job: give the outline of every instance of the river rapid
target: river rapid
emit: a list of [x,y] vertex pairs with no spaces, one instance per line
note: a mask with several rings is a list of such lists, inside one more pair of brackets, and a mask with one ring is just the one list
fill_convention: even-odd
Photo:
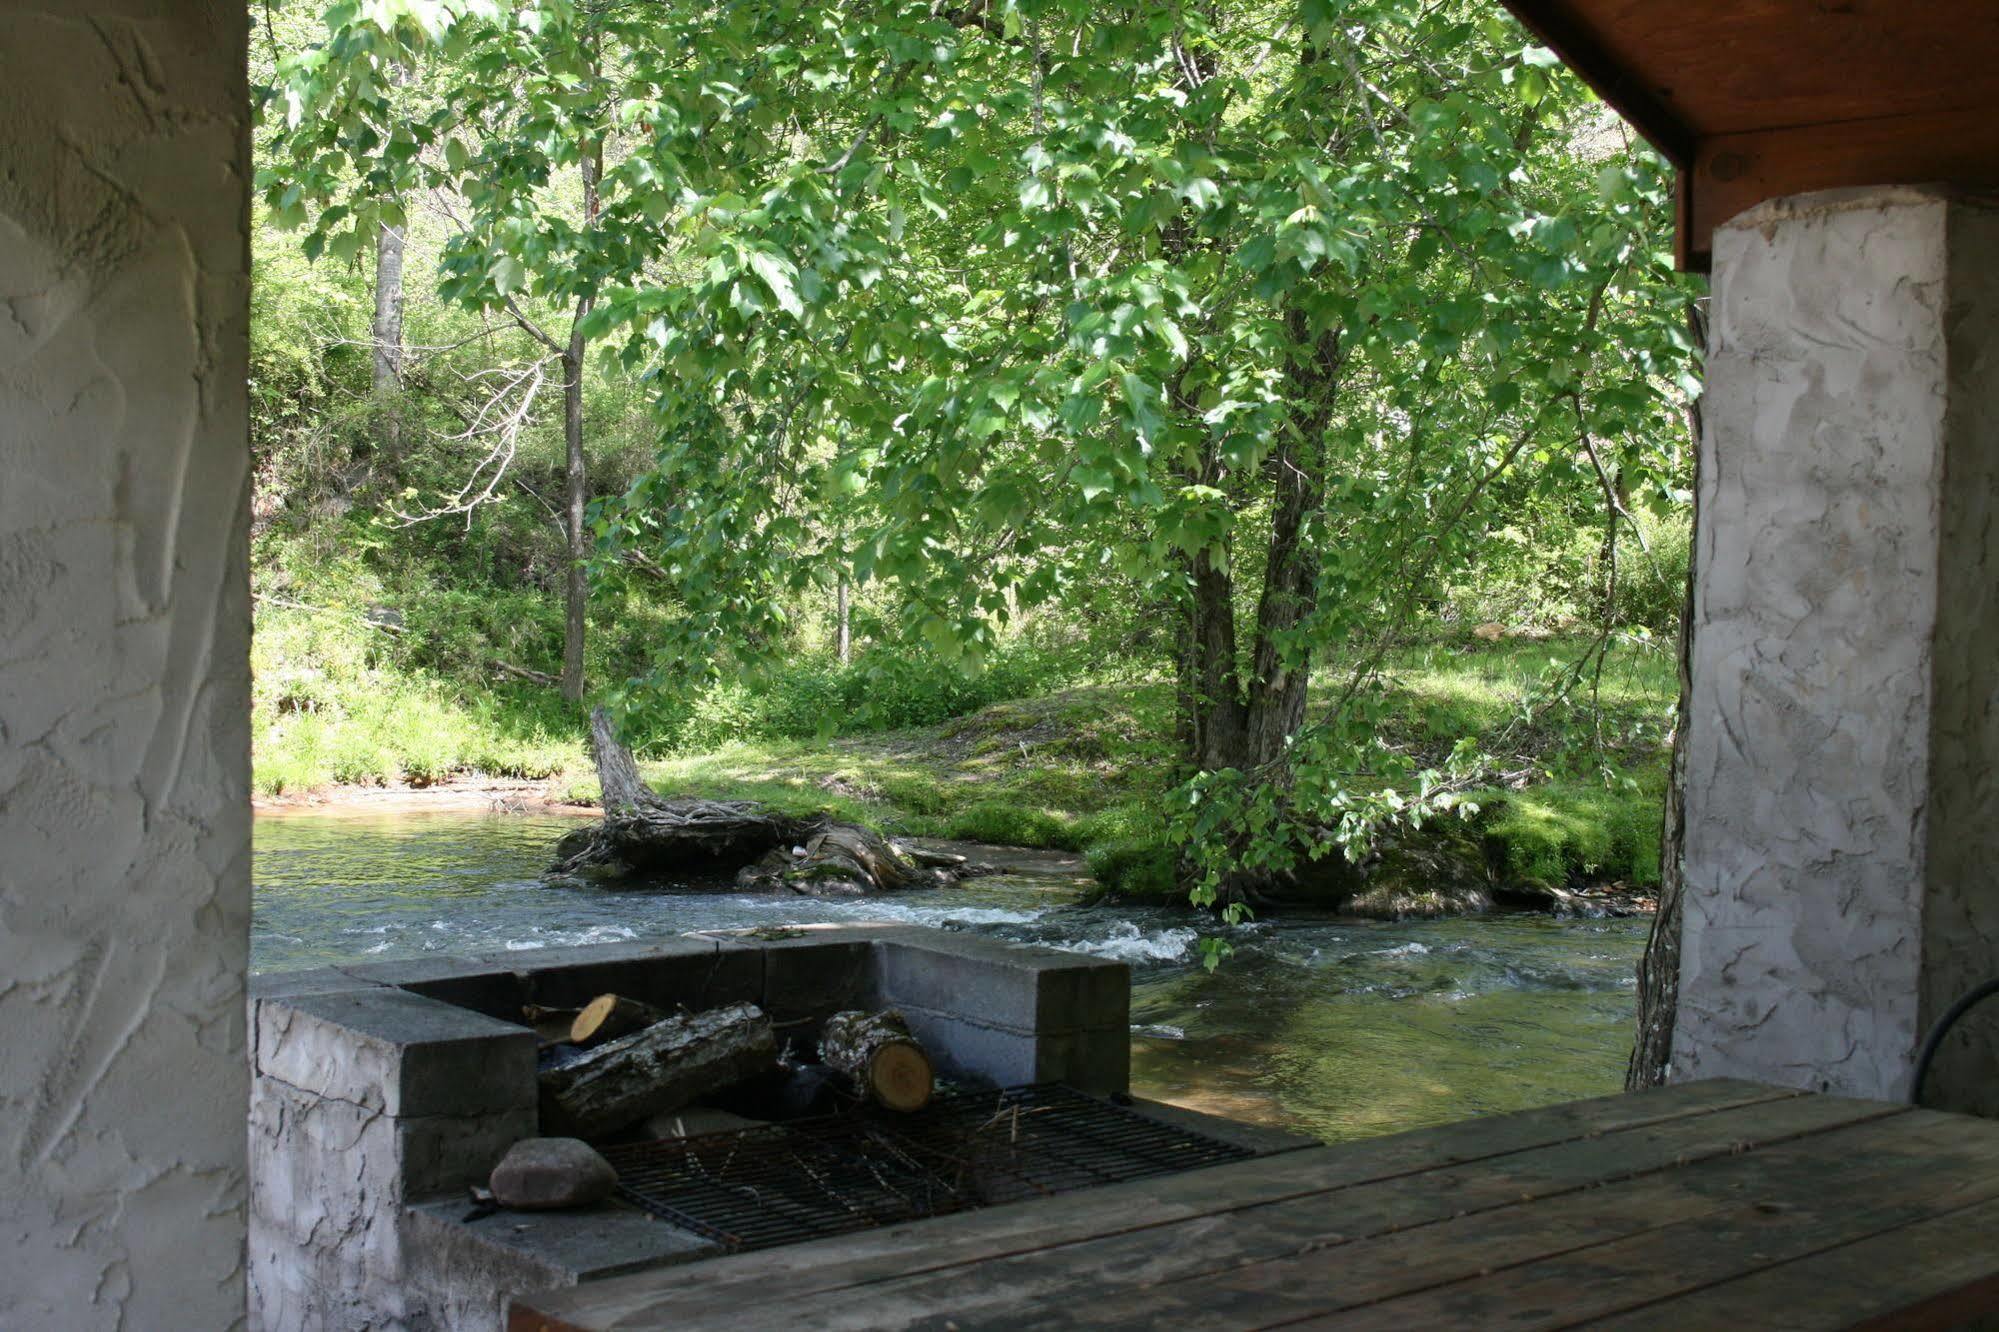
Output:
[[[1536,915],[1502,915],[1432,922],[1376,923],[1290,913],[1231,929],[1167,908],[1079,907],[1075,888],[1044,879],[1000,878],[884,899],[820,901],[727,893],[551,888],[537,880],[556,838],[576,824],[557,817],[445,813],[372,816],[285,815],[256,821],[252,966],[257,972],[446,952],[460,954],[663,937],[687,931],[795,923],[887,921],[960,929],[1122,960],[1131,964],[1134,1092],[1338,1141],[1619,1090],[1635,1011],[1634,967],[1649,924],[1644,919],[1558,920]],[[1235,954],[1212,973],[1200,965],[1199,932],[1219,931]]]

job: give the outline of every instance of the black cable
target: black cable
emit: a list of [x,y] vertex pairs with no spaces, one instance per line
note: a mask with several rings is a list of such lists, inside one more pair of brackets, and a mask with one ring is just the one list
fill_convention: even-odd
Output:
[[1979,985],[1957,1000],[1933,1026],[1924,1041],[1916,1060],[1909,1100],[1912,1105],[1920,1105],[1925,1081],[1934,1058],[1943,1040],[1953,1026],[1974,1006],[1999,992],[1999,978],[1994,978]]

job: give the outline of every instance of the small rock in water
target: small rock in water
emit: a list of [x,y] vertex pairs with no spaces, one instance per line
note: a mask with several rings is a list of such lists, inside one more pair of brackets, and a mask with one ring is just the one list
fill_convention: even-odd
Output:
[[586,1143],[576,1138],[530,1138],[516,1142],[492,1173],[489,1182],[495,1202],[505,1207],[526,1210],[546,1210],[588,1205],[608,1197],[616,1183],[616,1171],[606,1159]]

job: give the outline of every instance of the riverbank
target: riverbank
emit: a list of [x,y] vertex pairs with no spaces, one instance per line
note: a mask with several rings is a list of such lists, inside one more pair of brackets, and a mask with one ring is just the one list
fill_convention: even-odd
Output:
[[359,818],[433,814],[526,814],[593,818],[600,812],[594,798],[578,799],[571,794],[575,779],[565,774],[542,780],[516,779],[461,772],[437,781],[331,785],[308,790],[253,796],[252,809],[259,818],[304,815]]
[[[1384,739],[1422,752],[1446,748],[1466,734],[1492,746],[1504,739],[1505,784],[1471,794],[1477,812],[1396,835],[1366,867],[1366,883],[1306,892],[1307,901],[1379,917],[1449,914],[1490,902],[1592,911],[1643,911],[1657,879],[1657,836],[1673,678],[1666,653],[1628,650],[1612,655],[1599,684],[1595,717],[1549,712],[1522,726],[1522,700],[1577,645],[1563,642],[1472,642],[1412,648],[1391,658]],[[793,811],[825,810],[901,835],[1082,852],[1105,891],[1127,900],[1166,903],[1179,900],[1158,808],[1171,785],[1171,692],[1164,682],[1109,682],[986,706],[941,724],[820,739],[754,739],[645,761],[647,781],[665,793],[763,800]],[[578,737],[549,773],[486,778],[462,773],[375,787],[340,786],[260,797],[259,809],[287,811],[483,810],[587,812],[597,793]]]

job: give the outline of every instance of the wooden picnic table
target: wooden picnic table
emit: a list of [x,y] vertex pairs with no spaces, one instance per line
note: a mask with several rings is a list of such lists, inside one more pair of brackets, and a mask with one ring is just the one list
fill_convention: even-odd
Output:
[[1316,1147],[1186,1173],[637,1274],[515,1300],[510,1330],[931,1328],[1393,1329],[1610,1327],[1628,1329],[1999,1326],[1999,1122],[1716,1079],[1350,1143]]

